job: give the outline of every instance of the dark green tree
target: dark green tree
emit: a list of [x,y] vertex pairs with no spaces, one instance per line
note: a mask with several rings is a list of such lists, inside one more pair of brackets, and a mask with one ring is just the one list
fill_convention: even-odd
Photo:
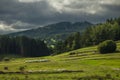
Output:
[[117,47],[116,48],[116,43],[114,41],[110,40],[107,40],[103,42],[98,45],[98,51],[103,54],[107,53],[111,53],[115,52]]
[[80,32],[76,32],[74,35],[74,39],[72,43],[72,50],[73,50],[81,48],[82,44],[81,46],[81,37]]

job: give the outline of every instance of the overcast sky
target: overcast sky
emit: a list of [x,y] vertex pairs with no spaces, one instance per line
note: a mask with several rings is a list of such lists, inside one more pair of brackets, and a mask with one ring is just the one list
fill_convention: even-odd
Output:
[[105,22],[104,21],[109,18],[119,17],[120,15],[120,0],[0,0],[0,34],[2,34],[12,32],[21,31],[29,29],[38,27],[49,24],[64,21],[69,21],[73,22],[84,21],[89,21],[93,23]]

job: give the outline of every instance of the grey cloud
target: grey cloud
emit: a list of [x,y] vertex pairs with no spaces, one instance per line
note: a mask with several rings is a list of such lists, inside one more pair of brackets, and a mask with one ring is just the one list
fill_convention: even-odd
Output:
[[17,0],[0,0],[0,21],[4,21],[6,25],[12,26],[12,28],[18,31],[22,29],[29,29],[38,27],[44,25],[57,22],[64,21],[71,21],[73,22],[78,21],[82,21],[86,20],[94,23],[99,22],[103,22],[105,19],[113,17],[117,17],[120,16],[120,1],[118,0],[82,0],[29,0],[21,0],[21,2]]
[[36,25],[25,23],[20,21],[16,21],[18,22],[11,24],[12,28],[17,29],[32,29],[35,25],[36,27]]
[[[9,1],[7,0],[2,1],[4,2],[0,2],[0,3],[4,5],[0,5],[0,19],[3,20],[10,22],[14,22],[18,20],[23,21],[21,22],[36,23],[42,23],[43,21],[44,20],[48,18],[53,14],[51,14],[52,12],[50,8],[49,10],[49,5],[46,5],[48,4],[44,1],[31,3],[24,3],[16,2],[13,0],[14,1],[10,0]],[[9,5],[6,4],[9,3]]]

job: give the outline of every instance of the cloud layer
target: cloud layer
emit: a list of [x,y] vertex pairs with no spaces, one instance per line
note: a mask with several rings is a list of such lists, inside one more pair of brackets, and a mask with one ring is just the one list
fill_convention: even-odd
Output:
[[[52,23],[63,21],[73,21],[71,22],[80,21],[84,21],[86,20],[92,22],[101,22],[105,21],[105,19],[109,18],[116,17],[120,16],[120,0],[0,0],[0,22],[3,22],[1,23],[0,24],[0,33],[6,33],[14,31],[19,31],[33,28],[40,27],[40,26]],[[7,28],[9,29],[6,29]]]

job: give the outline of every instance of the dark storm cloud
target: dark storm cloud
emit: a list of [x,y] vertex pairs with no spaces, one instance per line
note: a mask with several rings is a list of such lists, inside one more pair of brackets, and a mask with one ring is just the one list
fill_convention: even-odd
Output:
[[115,16],[120,16],[120,5],[103,5],[103,7],[107,10],[105,11],[106,13],[107,14],[114,17]]
[[13,0],[3,0],[1,1],[0,2],[2,5],[0,5],[0,19],[4,21],[7,21],[9,23],[18,21],[30,23],[40,23],[38,24],[44,23],[44,20],[48,18],[49,18],[50,14],[49,4],[48,6],[47,3],[45,1],[30,3],[21,3],[17,1]]
[[[86,20],[92,22],[101,22],[108,18],[116,17],[120,16],[120,1],[118,0],[81,0],[18,0],[0,0],[0,20],[2,23],[0,22],[0,32],[3,31],[7,31],[3,29],[6,29],[8,26],[7,32],[14,32],[16,31],[29,29],[34,28],[51,23],[63,21],[71,21],[73,22],[78,21],[82,21]],[[3,23],[4,21],[4,25]]]

